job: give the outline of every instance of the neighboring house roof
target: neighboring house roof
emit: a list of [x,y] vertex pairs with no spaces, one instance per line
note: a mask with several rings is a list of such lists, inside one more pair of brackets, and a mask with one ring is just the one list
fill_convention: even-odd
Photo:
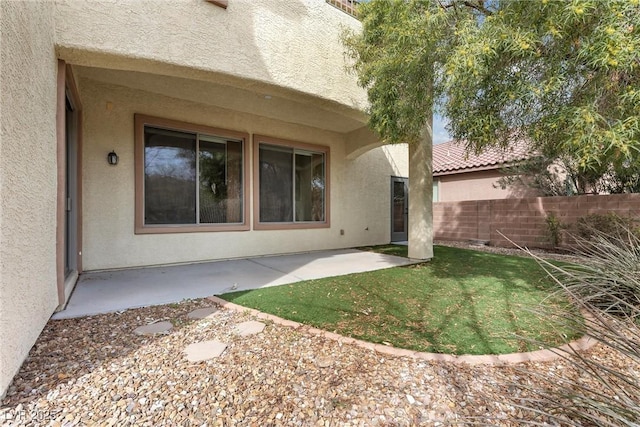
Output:
[[527,144],[521,142],[517,143],[505,150],[498,148],[487,148],[477,155],[472,152],[467,154],[464,142],[452,140],[451,141],[433,146],[433,157],[432,164],[434,176],[445,175],[482,170],[497,169],[507,164],[523,160],[529,157]]

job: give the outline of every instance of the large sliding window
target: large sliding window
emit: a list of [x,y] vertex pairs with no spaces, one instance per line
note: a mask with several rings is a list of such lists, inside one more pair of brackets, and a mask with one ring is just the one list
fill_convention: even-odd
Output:
[[303,228],[328,227],[328,147],[314,146],[259,136],[253,138],[256,145],[257,166],[255,172],[256,186],[253,191],[256,195],[255,228]]
[[136,153],[137,159],[136,184],[136,232],[167,232],[233,230],[249,229],[245,206],[245,175],[244,158],[245,134],[136,115]]

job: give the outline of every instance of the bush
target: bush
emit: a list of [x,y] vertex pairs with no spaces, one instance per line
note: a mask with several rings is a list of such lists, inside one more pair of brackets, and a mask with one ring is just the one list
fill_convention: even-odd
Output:
[[588,240],[581,238],[576,239],[577,253],[586,260],[580,265],[569,266],[555,269],[554,275],[557,282],[561,284],[562,289],[587,308],[596,310],[611,315],[630,318],[635,321],[640,320],[640,237],[628,228],[621,227],[614,232],[617,234],[609,234],[599,231],[593,231]]
[[577,236],[584,240],[588,241],[592,240],[595,236],[604,237],[609,236],[615,239],[622,237],[630,233],[640,238],[640,228],[638,225],[638,220],[633,218],[622,217],[614,213],[608,213],[606,214],[591,214],[578,218],[576,225],[576,232]]
[[562,230],[565,226],[555,214],[554,212],[550,212],[546,217],[545,220],[550,241],[553,247],[557,247],[561,243],[562,239]]
[[623,228],[613,235],[598,231],[590,234],[588,241],[581,237],[575,238],[586,250],[582,253],[584,261],[579,265],[560,266],[547,262],[532,254],[560,287],[560,292],[568,295],[575,303],[583,315],[574,310],[561,313],[541,312],[546,317],[557,316],[562,324],[594,340],[606,349],[607,357],[603,359],[586,353],[579,353],[568,350],[555,350],[574,370],[573,375],[565,372],[543,375],[523,369],[524,373],[538,378],[537,384],[521,386],[535,397],[520,401],[516,404],[530,415],[522,424],[585,426],[640,426],[640,238],[629,229]]

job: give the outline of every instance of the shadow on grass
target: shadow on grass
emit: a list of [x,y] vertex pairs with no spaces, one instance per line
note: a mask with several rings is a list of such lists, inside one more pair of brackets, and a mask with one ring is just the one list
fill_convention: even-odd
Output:
[[[522,257],[500,255],[449,247],[436,247],[434,260],[422,264],[304,282],[294,284],[222,295],[224,299],[299,322],[372,342],[389,343],[395,346],[423,351],[460,354],[498,354],[537,349],[529,340],[545,341],[553,345],[566,342],[563,333],[525,308],[537,306],[547,298],[553,288],[545,273],[534,260]],[[406,254],[406,247],[384,247],[381,252],[396,255]],[[563,301],[549,301],[553,305]],[[515,336],[525,337],[516,341]]]

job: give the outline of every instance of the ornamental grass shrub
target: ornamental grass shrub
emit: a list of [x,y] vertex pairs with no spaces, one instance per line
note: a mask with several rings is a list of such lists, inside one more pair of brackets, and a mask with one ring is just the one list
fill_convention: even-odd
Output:
[[594,239],[599,240],[603,238],[612,238],[613,241],[622,240],[623,244],[626,240],[625,237],[630,233],[636,237],[640,237],[640,226],[638,218],[624,217],[612,212],[604,214],[590,214],[579,217],[576,222],[575,227],[575,233],[580,239],[583,247],[585,242]]
[[548,317],[552,315],[561,323],[597,342],[601,349],[582,352],[567,350],[555,350],[569,367],[566,371],[545,374],[522,367],[523,374],[536,380],[518,384],[528,397],[519,400],[514,404],[526,414],[518,423],[533,425],[591,426],[640,426],[640,238],[629,228],[625,232],[612,235],[594,229],[588,239],[575,237],[583,261],[575,265],[557,265],[544,260],[531,253],[559,286],[559,292],[568,296],[579,310],[568,310],[562,313],[539,312],[543,316]]

